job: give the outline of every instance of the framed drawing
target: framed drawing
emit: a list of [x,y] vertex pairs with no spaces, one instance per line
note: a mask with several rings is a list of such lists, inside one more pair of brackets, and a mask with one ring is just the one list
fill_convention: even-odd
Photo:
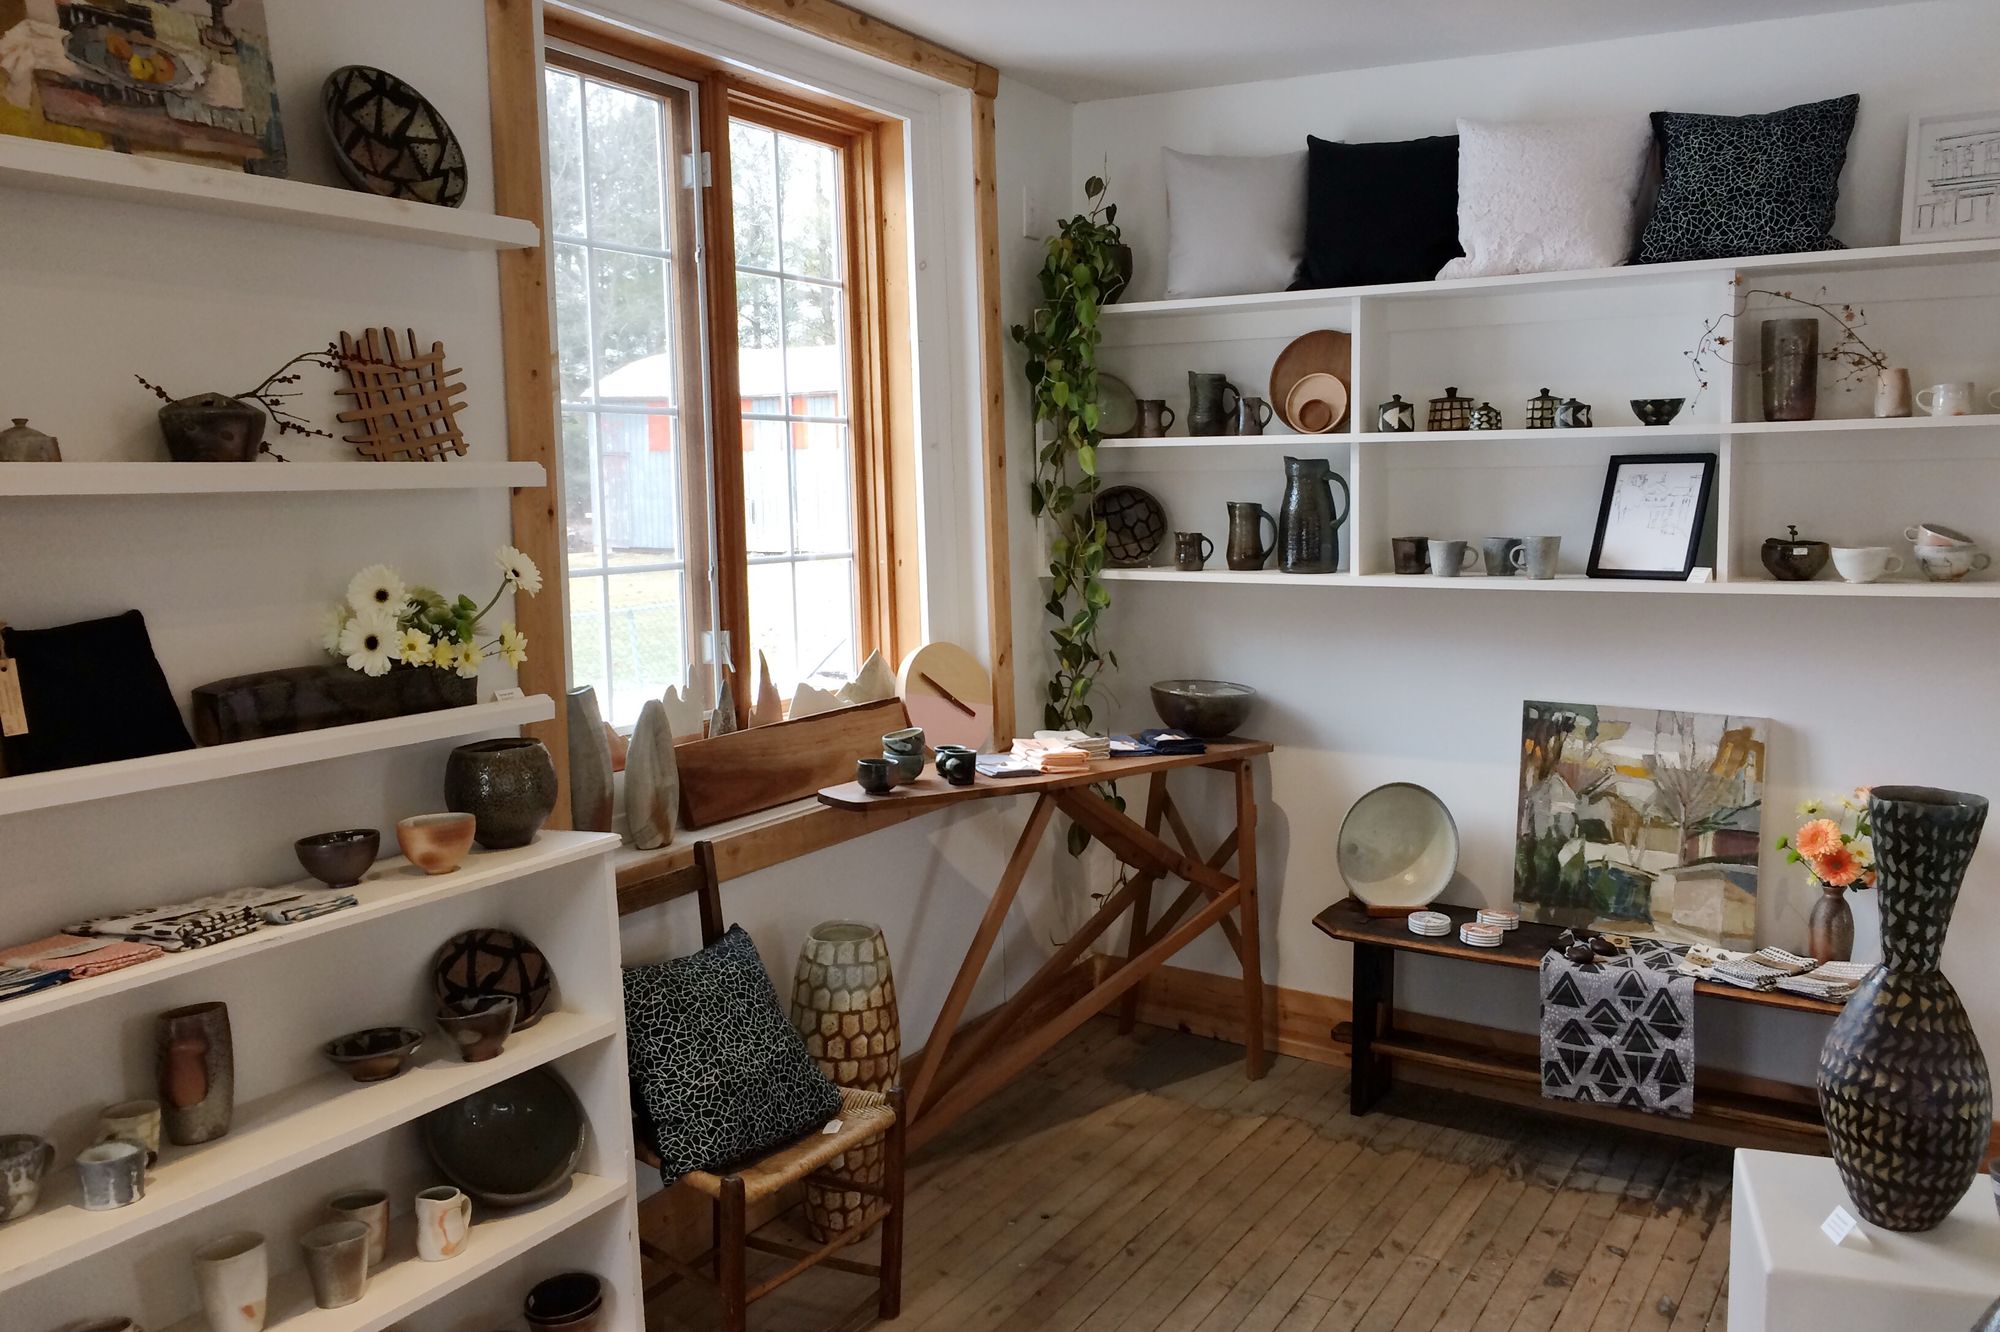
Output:
[[1615,455],[1609,461],[1587,572],[1591,578],[1686,580],[1694,567],[1712,487],[1717,455],[1710,453]]
[[123,0],[119,3],[92,3],[87,0],[0,0],[0,134],[197,162],[260,175],[285,176],[287,163],[262,0]]
[[2000,238],[2000,110],[1989,111],[1915,116],[1911,118],[1906,155],[1904,193],[1900,238],[1902,244],[1935,241]]

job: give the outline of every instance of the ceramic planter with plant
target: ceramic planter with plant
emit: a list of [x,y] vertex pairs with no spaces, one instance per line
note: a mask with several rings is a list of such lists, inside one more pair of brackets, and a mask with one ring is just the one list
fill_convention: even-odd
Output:
[[1849,960],[1853,949],[1854,923],[1846,892],[1874,888],[1877,879],[1867,807],[1867,788],[1858,788],[1848,797],[1806,800],[1798,809],[1805,821],[1793,835],[1778,838],[1777,847],[1787,853],[1787,862],[1804,865],[1812,882],[1822,890],[1808,917],[1808,954],[1820,962]]
[[162,387],[136,374],[139,383],[166,404],[157,413],[171,460],[186,462],[250,462],[266,452],[279,461],[286,461],[265,438],[268,425],[275,421],[279,435],[294,434],[304,437],[334,438],[289,407],[298,392],[287,387],[301,381],[302,365],[343,372],[351,363],[335,345],[324,349],[304,352],[292,357],[253,388],[236,394],[209,392],[178,399]]

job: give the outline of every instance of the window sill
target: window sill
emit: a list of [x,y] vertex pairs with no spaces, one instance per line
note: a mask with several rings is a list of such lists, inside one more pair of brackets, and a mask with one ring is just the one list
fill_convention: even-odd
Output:
[[674,899],[690,891],[671,882],[675,874],[693,864],[693,846],[699,840],[714,844],[718,878],[724,881],[791,860],[936,810],[935,806],[902,807],[896,804],[872,811],[844,811],[820,804],[816,797],[807,797],[768,810],[677,834],[667,846],[652,850],[625,848],[613,856],[620,915],[628,915]]

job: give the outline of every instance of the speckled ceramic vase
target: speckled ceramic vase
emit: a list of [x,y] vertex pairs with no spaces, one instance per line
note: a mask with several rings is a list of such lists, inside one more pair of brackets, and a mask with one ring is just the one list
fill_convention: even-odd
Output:
[[1834,1160],[1856,1209],[1871,1223],[1898,1232],[1937,1228],[1961,1200],[1977,1171],[1992,1125],[1992,1089],[1988,1067],[1962,1002],[1937,965],[1962,879],[1988,815],[1986,798],[1923,787],[1876,787],[1868,800],[1882,921],[1883,967],[1849,999],[1821,1051],[1816,1083]]
[[[803,942],[793,988],[792,1021],[806,1041],[808,1052],[826,1075],[842,1087],[885,1093],[897,1084],[900,1073],[900,1030],[896,994],[886,939],[878,926],[854,921],[826,921],[814,927]],[[865,1214],[870,1199],[863,1194],[807,1184],[807,1219],[815,1236],[824,1240],[855,1226]],[[865,1182],[881,1182],[885,1161],[881,1142],[846,1153],[831,1164],[829,1170]]]
[[210,1002],[160,1013],[156,1027],[157,1072],[166,1134],[174,1146],[191,1146],[220,1138],[228,1132],[233,1118],[234,1085],[233,1048],[228,1009],[222,1002]]
[[613,820],[613,795],[611,753],[594,689],[587,686],[569,690],[566,703],[572,828],[581,831],[610,832]]
[[555,806],[557,782],[552,758],[542,741],[523,737],[505,737],[460,745],[449,754],[445,776],[446,809],[474,814],[476,842],[491,851],[530,845]]

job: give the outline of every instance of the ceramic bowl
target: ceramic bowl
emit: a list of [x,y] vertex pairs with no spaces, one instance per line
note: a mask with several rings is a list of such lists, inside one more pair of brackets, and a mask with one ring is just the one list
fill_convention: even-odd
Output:
[[889,763],[893,784],[907,784],[918,780],[924,771],[925,759],[920,751],[913,754],[884,753],[883,758]]
[[1224,681],[1200,679],[1176,679],[1156,682],[1149,686],[1154,707],[1165,725],[1202,739],[1220,739],[1234,734],[1247,718],[1256,697],[1256,691],[1248,686]]
[[379,1027],[356,1031],[327,1042],[323,1049],[326,1057],[358,1083],[376,1082],[395,1077],[407,1067],[424,1040],[423,1033],[408,1027]]
[[1338,839],[1337,866],[1350,892],[1369,906],[1408,908],[1427,906],[1443,893],[1457,869],[1460,845],[1458,831],[1449,810],[1431,791],[1411,783],[1389,783],[1365,794],[1352,806],[1343,822]]
[[1288,390],[1284,416],[1303,433],[1315,434],[1332,432],[1345,417],[1349,403],[1349,394],[1344,384],[1332,373],[1316,372],[1303,376]]
[[397,842],[407,858],[429,875],[447,874],[457,869],[471,848],[476,828],[476,819],[471,813],[436,813],[415,816],[398,821]]
[[1672,422],[1685,404],[1686,398],[1630,399],[1630,406],[1636,418],[1645,426],[1662,426]]
[[569,1086],[546,1067],[537,1067],[424,1116],[420,1129],[428,1153],[446,1179],[481,1204],[503,1208],[526,1205],[562,1190],[573,1174],[584,1147],[585,1116]]
[[883,754],[889,757],[898,757],[923,754],[925,737],[922,727],[911,726],[887,733],[882,736]]
[[1825,569],[1831,557],[1831,548],[1827,542],[1774,537],[1765,539],[1760,550],[1760,561],[1774,579],[1781,581],[1810,581]]
[[1977,571],[1986,570],[1991,564],[1991,558],[1976,546],[1962,546],[1942,547],[1919,545],[1915,549],[1918,565],[1927,579],[1935,582],[1958,581]]
[[480,1062],[498,1056],[514,1029],[518,1005],[512,996],[488,994],[444,1002],[437,1010],[436,1021],[441,1031],[452,1040],[465,1062]]
[[895,764],[891,759],[863,757],[856,760],[856,780],[863,790],[871,794],[887,794],[895,784]]
[[467,162],[461,146],[441,113],[410,85],[382,69],[358,65],[340,67],[326,77],[321,92],[323,119],[341,174],[358,189],[393,198],[457,208],[465,198],[468,182]]
[[523,1314],[531,1328],[538,1332],[552,1332],[556,1328],[568,1332],[579,1332],[596,1326],[603,1302],[602,1282],[596,1275],[583,1272],[568,1272],[546,1279],[531,1289],[523,1304]]
[[295,843],[295,852],[300,863],[307,873],[331,889],[343,889],[356,886],[372,866],[379,852],[380,834],[377,829],[348,829],[301,837]]

